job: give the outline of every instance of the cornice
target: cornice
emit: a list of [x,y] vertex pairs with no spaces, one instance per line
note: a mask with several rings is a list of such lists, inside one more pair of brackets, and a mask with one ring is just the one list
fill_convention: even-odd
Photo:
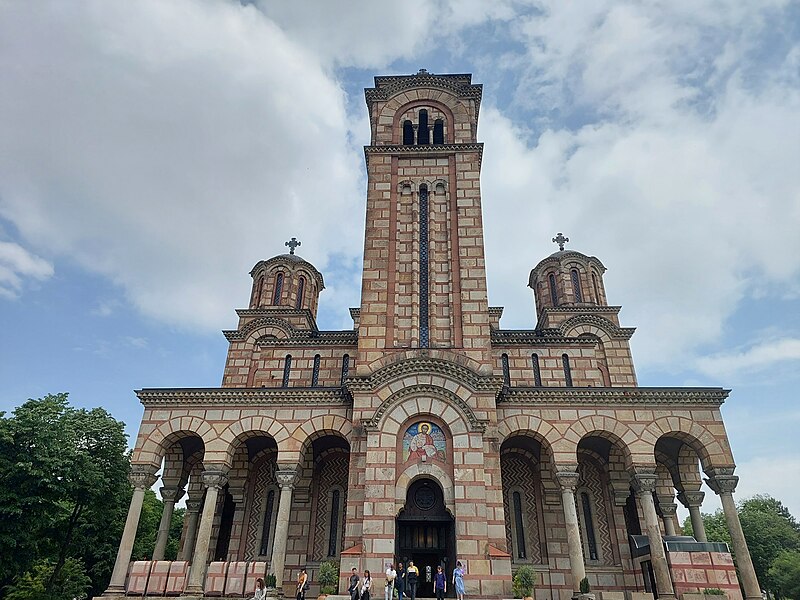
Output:
[[601,274],[607,270],[601,261],[595,256],[590,256],[574,250],[563,250],[555,253],[541,260],[531,271],[529,282],[529,287],[533,287],[534,275],[540,271],[545,267],[549,265],[561,265],[573,260],[586,263],[592,263],[599,269]]
[[559,330],[549,329],[525,330],[507,330],[500,329],[491,331],[491,339],[492,345],[526,345],[538,347],[567,346],[593,346],[597,343],[595,339],[583,337],[573,337],[563,336]]
[[[256,317],[238,330],[224,330],[223,333],[229,342],[246,340],[253,331],[263,326],[273,326],[280,329],[286,333],[287,337],[283,338],[263,338],[256,340],[257,345],[268,346],[324,345],[347,346],[357,346],[358,334],[356,330],[326,331],[316,330],[316,323],[309,309],[287,309],[281,310],[259,309],[237,309],[237,314],[241,317]],[[280,316],[284,315],[306,317],[313,329],[301,331]]]
[[562,305],[555,307],[546,307],[543,309],[551,313],[575,313],[579,314],[586,313],[610,313],[616,315],[620,313],[622,307],[618,305],[609,306],[603,305],[587,304],[574,305]]
[[280,388],[152,388],[136,390],[135,393],[145,407],[185,405],[213,406],[268,405],[278,406],[293,405],[350,405],[352,399],[343,387],[282,387]]
[[477,152],[479,155],[479,163],[482,163],[483,143],[475,142],[477,143],[462,143],[435,145],[370,145],[364,147],[365,159],[369,164],[369,156],[373,154],[401,154],[435,156],[444,156],[458,152]]
[[[595,314],[577,314],[558,324],[558,330],[564,335],[571,329],[577,326],[587,324],[595,326],[604,331],[613,339],[630,340],[636,330],[634,327],[620,327],[608,319]],[[542,320],[545,315],[553,309],[547,308],[542,309]]]
[[442,375],[465,384],[474,391],[487,391],[496,392],[502,385],[502,377],[493,375],[480,375],[467,367],[448,361],[427,357],[417,357],[413,358],[407,358],[384,367],[366,377],[351,377],[347,379],[346,385],[351,392],[367,392],[375,390],[387,383],[404,377],[408,375],[433,374]]
[[294,336],[284,339],[260,339],[256,341],[256,345],[263,346],[343,346],[356,348],[358,343],[358,333],[354,330],[346,330],[343,331],[297,332]]
[[293,269],[300,267],[304,268],[316,279],[318,286],[318,292],[325,288],[322,274],[309,262],[293,254],[281,254],[266,260],[261,260],[251,269],[250,273],[251,277],[255,277],[255,273],[261,268],[266,269],[275,264],[279,264],[287,266]]
[[462,99],[470,99],[475,102],[476,114],[477,118],[482,96],[482,85],[471,83],[471,74],[447,74],[437,75],[423,70],[415,74],[407,75],[377,76],[374,78],[375,88],[365,88],[365,98],[368,105],[378,101],[385,101],[395,95],[408,89],[431,88],[445,90]]
[[721,406],[731,391],[721,388],[622,387],[618,388],[579,388],[531,387],[515,386],[513,387],[504,387],[498,395],[496,403],[509,406],[560,405],[618,406],[673,405]]

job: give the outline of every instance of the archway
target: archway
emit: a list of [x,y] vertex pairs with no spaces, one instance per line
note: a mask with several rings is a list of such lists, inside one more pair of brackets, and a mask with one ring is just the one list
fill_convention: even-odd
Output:
[[[435,597],[433,586],[433,577],[439,565],[443,566],[445,573],[451,571],[455,563],[455,529],[453,515],[446,509],[442,488],[434,479],[425,477],[416,480],[409,486],[404,507],[400,511],[396,520],[396,550],[398,560],[406,565],[412,560],[419,570],[419,576],[416,597]],[[448,586],[448,597],[454,597],[454,591]]]

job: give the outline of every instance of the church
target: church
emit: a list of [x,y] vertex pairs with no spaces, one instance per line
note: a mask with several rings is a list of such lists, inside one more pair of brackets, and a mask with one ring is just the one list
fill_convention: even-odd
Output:
[[[524,565],[536,572],[536,600],[568,600],[586,586],[606,600],[657,598],[669,600],[715,587],[733,600],[760,600],[761,594],[732,498],[738,480],[720,409],[729,392],[720,388],[638,387],[629,341],[635,331],[620,321],[621,306],[610,303],[603,279],[606,268],[599,258],[572,249],[561,232],[553,240],[559,248],[518,278],[533,290],[532,329],[503,329],[501,307],[488,305],[480,182],[483,145],[476,136],[483,89],[467,74],[436,75],[423,70],[413,75],[379,76],[365,93],[372,138],[364,150],[368,176],[361,304],[350,310],[353,327],[338,332],[318,329],[316,318],[325,285],[323,274],[298,254],[302,243],[291,238],[287,252],[259,262],[252,268],[252,291],[246,308],[237,309],[238,328],[223,332],[230,345],[220,388],[139,389],[144,412],[131,460],[134,492],[107,595],[251,596],[255,578],[274,574],[278,590],[293,595],[299,570],[307,568],[316,598],[320,563],[338,561],[342,595],[352,567],[373,572],[382,598],[385,563],[414,561],[420,571],[419,597],[433,596],[429,573],[441,564],[449,576],[458,560],[465,566],[467,597],[512,598],[512,575]],[[144,492],[158,481],[165,509],[152,560],[130,562]],[[706,538],[701,517],[703,478],[720,498],[731,536],[738,577],[727,545]],[[170,514],[180,499],[185,500],[186,516],[177,561],[164,560]],[[678,501],[689,510],[694,536],[684,536],[676,514]]]

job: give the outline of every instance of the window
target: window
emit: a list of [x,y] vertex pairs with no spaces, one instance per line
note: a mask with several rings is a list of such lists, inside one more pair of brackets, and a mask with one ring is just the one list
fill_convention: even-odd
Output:
[[410,120],[405,120],[403,123],[403,145],[414,145],[414,134],[413,125]]
[[584,529],[586,536],[587,552],[589,560],[599,560],[592,510],[592,503],[589,494],[585,491],[580,493],[580,498],[584,525]]
[[567,387],[573,387],[569,357],[566,353],[562,355],[562,361],[565,378],[565,383]]
[[419,348],[429,348],[429,300],[428,296],[429,274],[428,223],[428,189],[426,185],[421,185],[419,192],[419,263],[419,305],[420,309],[419,320]]
[[433,145],[444,145],[444,123],[442,119],[437,119],[434,121],[433,136]]
[[579,274],[576,269],[571,269],[571,279],[573,287],[575,302],[583,302],[582,293]]
[[508,355],[504,352],[501,357],[502,370],[503,374],[503,380],[504,386],[510,386],[510,380],[509,359]]
[[417,141],[418,145],[430,145],[430,133],[428,123],[428,111],[422,108],[419,112],[419,120],[417,136]]
[[263,275],[258,278],[255,287],[253,291],[253,306],[256,307],[260,306],[261,300],[264,281],[264,277]]
[[345,385],[344,384],[349,372],[350,358],[348,354],[345,354],[342,359],[341,380],[341,385]]
[[513,507],[515,526],[516,535],[517,557],[521,559],[525,559],[527,554],[526,549],[524,526],[522,504],[522,499],[519,491],[514,491],[512,494]]
[[596,303],[599,304],[601,303],[600,297],[596,274],[592,271],[591,276],[592,284]]
[[551,302],[554,307],[558,305],[558,299],[556,287],[556,281],[555,276],[552,272],[548,275],[550,298],[551,298]]
[[273,300],[273,305],[280,305],[281,298],[284,279],[284,273],[279,273],[276,275],[275,282]]
[[341,492],[338,490],[333,490],[330,502],[330,515],[327,557],[333,557],[337,555],[339,524],[339,517],[341,498]]
[[296,302],[296,308],[298,309],[302,308],[305,284],[305,278],[301,276],[298,283],[298,288]]
[[542,384],[540,366],[538,354],[534,353],[532,356],[532,363],[534,378],[534,385],[541,388]]
[[285,358],[282,383],[282,387],[288,387],[291,369],[292,357],[290,354],[287,354]]
[[321,358],[320,354],[316,354],[314,357],[311,386],[316,388],[319,384],[319,378],[320,364]]
[[262,528],[262,532],[260,548],[260,556],[266,556],[271,553],[270,537],[275,500],[275,489],[270,489],[267,494],[264,518]]

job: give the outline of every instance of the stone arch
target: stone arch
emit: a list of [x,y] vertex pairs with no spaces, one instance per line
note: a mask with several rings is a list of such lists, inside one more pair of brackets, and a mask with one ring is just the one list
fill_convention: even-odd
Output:
[[347,441],[349,447],[352,437],[352,423],[347,419],[340,415],[328,415],[319,415],[311,418],[296,427],[291,435],[291,444],[284,448],[285,451],[297,451],[300,457],[314,439],[328,435],[338,437]]
[[445,115],[447,128],[447,134],[445,138],[445,144],[451,144],[455,142],[455,113],[466,117],[466,110],[462,107],[459,111],[460,103],[455,96],[448,92],[439,95],[439,99],[427,98],[419,98],[415,100],[411,100],[401,104],[401,98],[397,96],[390,99],[382,108],[379,118],[390,115],[392,119],[392,144],[402,144],[402,132],[401,119],[409,110],[419,107],[428,107],[436,109]]
[[603,317],[595,315],[579,315],[566,320],[559,325],[559,329],[565,337],[575,336],[576,337],[582,334],[590,334],[598,339],[601,343],[610,343],[613,337],[618,337],[618,327],[613,323]]
[[228,465],[232,464],[234,454],[241,442],[253,437],[262,436],[272,438],[275,442],[279,450],[286,444],[290,437],[284,425],[274,418],[267,416],[249,416],[232,423],[221,432],[218,437],[219,442],[213,450],[213,455],[210,447],[207,451],[207,460],[212,460],[212,455],[215,462],[223,462]]
[[463,375],[462,379],[467,379],[476,375],[491,374],[491,367],[486,368],[470,357],[443,349],[423,349],[392,353],[384,356],[367,365],[374,378],[379,378],[391,372],[391,367],[399,365],[408,365],[421,372],[449,373]]
[[429,478],[435,480],[442,488],[445,506],[451,515],[455,515],[455,488],[453,479],[438,465],[431,463],[412,463],[405,469],[400,474],[397,479],[395,487],[395,517],[405,505],[407,492],[410,485],[417,480],[424,478]]
[[243,340],[252,342],[266,335],[274,335],[280,339],[285,339],[291,337],[296,331],[294,327],[286,321],[272,317],[264,317],[254,320],[248,323],[238,332]]
[[647,445],[642,443],[636,433],[625,424],[611,417],[602,415],[584,417],[572,423],[563,436],[574,446],[576,455],[580,441],[588,437],[599,437],[609,441],[620,449],[624,458],[626,468],[630,468],[635,463],[641,462],[641,458],[652,458],[652,453]]
[[217,437],[212,426],[203,418],[186,415],[188,416],[175,417],[165,421],[148,434],[141,430],[140,431],[136,446],[131,458],[131,463],[148,464],[160,468],[163,457],[171,444],[182,437],[194,436],[199,437],[207,451]]
[[672,437],[685,443],[695,451],[701,463],[704,472],[708,473],[710,469],[736,467],[726,436],[718,437],[711,433],[706,427],[687,417],[666,416],[657,419],[648,425],[645,431],[648,435],[649,450],[652,457],[655,452],[655,444],[663,437]]
[[458,435],[467,434],[471,431],[483,431],[482,425],[475,416],[465,399],[441,385],[429,385],[417,384],[417,377],[409,377],[409,385],[398,386],[398,390],[383,401],[366,424],[387,433],[397,435],[403,423],[415,416],[422,414],[435,415],[447,425],[454,439]]
[[516,436],[525,436],[534,438],[549,449],[554,462],[563,462],[564,455],[569,453],[569,448],[561,434],[553,425],[535,416],[523,414],[508,415],[498,422],[497,429],[500,446],[507,440]]

